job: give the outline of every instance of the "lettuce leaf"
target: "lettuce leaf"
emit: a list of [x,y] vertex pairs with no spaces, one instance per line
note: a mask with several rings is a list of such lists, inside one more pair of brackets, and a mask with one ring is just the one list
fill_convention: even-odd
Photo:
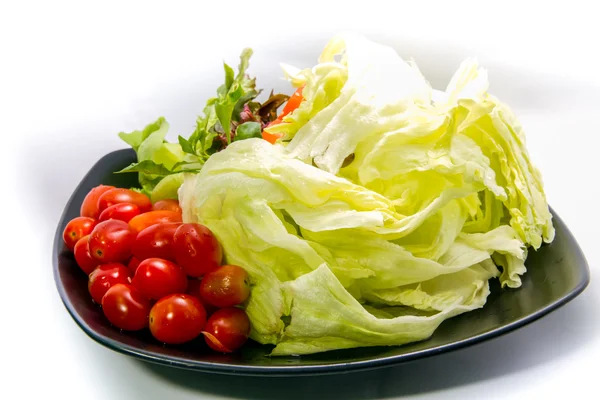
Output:
[[129,133],[121,132],[117,135],[128,144],[137,152],[140,146],[148,137],[152,133],[156,131],[160,130],[165,121],[164,117],[160,117],[154,122],[146,126],[143,130],[139,131],[137,130]]
[[157,184],[161,181],[163,177],[172,173],[173,168],[183,162],[184,158],[184,153],[179,145],[166,142],[165,138],[169,129],[169,125],[164,117],[160,117],[154,122],[148,125],[142,131],[135,131],[128,133],[123,132],[119,133],[119,137],[127,143],[136,151],[137,157],[137,162],[117,172],[119,173],[132,172],[137,172],[139,181],[143,192],[150,196]]
[[[488,93],[487,73],[472,59],[466,60],[453,77],[440,101],[433,101],[434,92],[414,65],[405,62],[389,48],[370,42],[362,37],[344,36],[331,41],[324,51],[319,65],[297,73],[306,76],[306,90],[315,87],[324,87],[329,80],[326,75],[317,74],[318,70],[334,68],[347,78],[337,96],[322,108],[317,97],[307,95],[299,109],[290,115],[290,121],[270,128],[272,132],[285,132],[291,140],[285,146],[290,155],[331,173],[343,176],[355,183],[381,193],[393,202],[400,213],[407,215],[415,214],[448,195],[448,190],[462,191],[459,195],[469,210],[468,231],[485,232],[498,226],[505,215],[510,216],[510,224],[519,234],[522,241],[536,249],[545,241],[551,241],[554,233],[540,174],[530,160],[522,127],[508,107]],[[302,110],[315,110],[319,111],[304,121]],[[484,199],[483,207],[478,206],[479,196]],[[342,55],[339,62],[334,61],[336,53]],[[353,162],[343,166],[350,156]],[[428,180],[428,185],[417,184]],[[473,194],[468,199],[464,192]]]
[[[523,257],[522,245],[515,230],[506,224],[488,233],[462,233],[461,229],[468,217],[467,210],[455,194],[416,215],[407,216],[397,213],[392,202],[378,193],[293,158],[280,146],[273,146],[259,138],[232,143],[227,149],[212,156],[197,175],[189,175],[179,191],[184,221],[202,223],[211,229],[222,244],[227,262],[247,268],[253,287],[246,309],[253,325],[252,338],[262,343],[276,344],[273,354],[303,354],[340,348],[373,345],[395,345],[425,338],[445,319],[482,306],[489,292],[488,279],[501,275],[491,257]],[[402,318],[396,322],[396,336],[386,330],[387,322],[380,321],[360,303],[405,310]],[[368,323],[372,326],[370,334],[362,337],[357,333]],[[350,319],[332,322],[328,319],[341,313]],[[509,278],[514,282],[516,273],[507,272]],[[315,330],[314,323],[324,328]],[[347,298],[340,304],[340,296]]]
[[537,249],[554,238],[554,230],[541,176],[530,159],[523,130],[510,108],[488,93],[487,73],[472,58],[463,62],[444,91],[433,90],[413,63],[405,62],[392,49],[352,35],[334,38],[326,47],[316,66],[302,71],[286,65],[285,73],[294,86],[303,86],[304,101],[279,124],[267,127],[268,132],[285,134],[275,146],[256,138],[234,142],[208,159],[198,174],[186,174],[178,193],[185,221],[202,223],[211,229],[222,244],[226,261],[246,268],[253,288],[245,306],[252,324],[252,339],[275,345],[273,355],[309,354],[322,351],[363,346],[398,345],[428,338],[444,320],[484,306],[489,292],[489,280],[498,278],[503,287],[519,288],[529,249]]
[[[429,338],[440,324],[446,319],[483,306],[489,293],[489,289],[487,280],[490,276],[481,271],[474,272],[466,271],[470,275],[478,275],[478,279],[472,286],[467,299],[461,299],[459,295],[447,300],[444,310],[427,316],[417,315],[405,315],[389,318],[378,318],[372,314],[348,293],[327,267],[323,265],[314,271],[284,285],[287,296],[293,299],[290,315],[290,322],[284,333],[271,355],[297,355],[308,354],[330,350],[367,346],[380,346],[400,345]],[[459,278],[458,282],[465,284]]]
[[[240,56],[237,75],[230,66],[224,63],[225,82],[217,88],[217,96],[207,100],[203,113],[196,119],[196,128],[188,138],[178,136],[178,143],[170,143],[165,140],[169,127],[165,118],[161,117],[140,131],[120,132],[118,136],[136,151],[138,160],[117,173],[137,172],[142,191],[151,197],[153,201],[176,198],[179,187],[183,181],[183,174],[198,171],[211,154],[223,149],[232,139],[238,124],[243,128],[237,140],[260,136],[261,123],[250,121],[240,121],[242,110],[261,92],[256,89],[255,79],[248,76],[247,71],[252,53],[252,49],[244,49]],[[260,109],[259,103],[256,109]]]

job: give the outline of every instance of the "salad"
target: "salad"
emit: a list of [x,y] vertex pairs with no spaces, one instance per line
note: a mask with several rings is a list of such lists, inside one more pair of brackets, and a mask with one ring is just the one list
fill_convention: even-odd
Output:
[[[190,276],[202,284],[225,266],[239,268],[238,298],[226,306],[242,312],[246,331],[235,345],[239,348],[247,338],[273,346],[272,356],[299,355],[366,346],[396,346],[429,338],[444,320],[483,307],[490,292],[489,281],[497,278],[505,290],[520,288],[528,252],[554,240],[554,230],[541,176],[528,155],[525,133],[511,109],[488,91],[487,72],[473,59],[464,60],[444,91],[433,89],[414,63],[405,61],[392,49],[357,35],[340,35],[329,41],[315,65],[303,70],[283,63],[283,73],[291,87],[289,94],[264,95],[247,72],[252,50],[243,50],[237,70],[224,64],[225,81],[206,105],[192,133],[172,143],[165,140],[170,125],[162,117],[139,131],[119,134],[136,152],[138,161],[117,173],[138,173],[140,188],[133,189],[152,204],[171,201],[180,208],[180,220],[172,221],[171,236],[179,229],[202,229],[215,240],[221,256],[214,266]],[[161,292],[164,296],[186,289],[182,287]],[[197,328],[197,337],[207,329]]]

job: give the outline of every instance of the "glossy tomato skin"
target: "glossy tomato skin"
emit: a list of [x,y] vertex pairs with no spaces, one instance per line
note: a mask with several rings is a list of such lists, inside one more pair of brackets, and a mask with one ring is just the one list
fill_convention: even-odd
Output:
[[222,260],[222,249],[218,241],[212,232],[206,227],[202,225],[193,223],[187,223],[181,225],[174,234],[174,250],[177,263],[184,269],[187,275],[194,277],[200,277],[218,268]]
[[202,302],[203,302],[200,294],[200,287],[201,281],[198,279],[192,278],[188,278],[187,290],[186,293],[191,295],[197,298]]
[[188,278],[188,282],[187,289],[186,293],[191,295],[197,298],[202,304],[206,312],[207,316],[212,315],[218,308],[207,303],[203,300],[200,291],[201,280],[194,278]]
[[162,223],[153,225],[141,231],[137,236],[132,248],[133,255],[140,260],[144,260],[148,258],[160,258],[175,261],[175,257],[173,245],[175,231],[182,224],[178,223]]
[[76,244],[74,248],[74,256],[77,263],[80,268],[88,275],[98,266],[98,261],[91,257],[88,244],[89,236],[90,235],[86,235],[79,240]]
[[230,353],[235,351],[241,347],[247,340],[251,331],[251,324],[249,319],[244,310],[232,307],[217,310],[208,320],[203,331],[207,345],[217,352]]
[[127,265],[127,268],[131,271],[132,275],[133,276],[137,270],[138,267],[141,261],[137,258],[134,256],[132,256],[129,261]]
[[225,265],[210,273],[204,276],[200,285],[200,293],[204,302],[220,308],[229,307],[241,304],[248,298],[250,291],[249,277],[246,271],[241,267],[234,265]]
[[125,222],[129,222],[133,218],[141,213],[141,211],[137,205],[132,203],[118,203],[104,209],[99,217],[99,222],[105,221],[111,219],[115,219],[120,220]]
[[136,288],[129,284],[118,283],[111,287],[104,295],[102,299],[102,310],[107,319],[115,326],[121,329],[129,331],[135,331],[140,330],[148,326],[148,318],[151,306],[149,300],[144,297]]
[[126,262],[129,258],[131,254],[131,248],[135,240],[136,234],[132,231],[127,223],[119,220],[111,220],[101,222],[95,227],[90,236],[89,241],[89,250],[92,257],[102,263],[113,262]]
[[83,201],[80,210],[80,215],[84,217],[88,217],[98,219],[100,212],[98,208],[98,201],[100,196],[109,190],[114,189],[114,186],[103,185],[99,185],[91,190],[86,196]]
[[158,340],[164,343],[173,344],[179,344],[187,342],[199,336],[204,328],[206,321],[206,313],[200,301],[196,298],[187,294],[173,294],[162,298],[154,304],[150,312],[149,323],[150,330],[153,336]]
[[182,218],[181,214],[173,211],[163,210],[159,210],[155,211],[146,212],[135,217],[130,220],[129,223],[130,227],[137,233],[153,225],[162,223],[175,222],[182,223]]
[[180,214],[182,213],[182,210],[178,201],[173,199],[163,199],[165,200],[160,200],[154,203],[152,209],[155,211],[163,210],[172,211],[176,212]]
[[93,230],[97,223],[95,219],[87,217],[77,217],[68,222],[63,232],[63,239],[66,245],[70,250],[74,250],[75,245],[82,237],[90,234]]
[[132,280],[132,284],[146,297],[153,300],[158,300],[165,296],[176,293],[185,293],[187,286],[187,278],[184,271],[177,265],[167,260],[156,258],[149,258],[140,263]]
[[114,188],[103,193],[98,200],[98,208],[100,213],[110,206],[121,203],[132,203],[138,206],[141,213],[142,213],[152,210],[152,204],[148,196],[129,189],[119,188]]
[[129,284],[130,272],[123,264],[117,263],[109,263],[100,265],[89,275],[88,288],[90,294],[92,298],[96,303],[100,304],[102,303],[102,299],[106,292],[113,286],[119,283]]

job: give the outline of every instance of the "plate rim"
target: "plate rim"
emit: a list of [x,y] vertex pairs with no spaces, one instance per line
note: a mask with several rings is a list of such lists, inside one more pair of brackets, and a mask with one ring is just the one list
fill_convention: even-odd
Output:
[[100,334],[90,327],[76,311],[68,296],[59,274],[58,262],[62,240],[63,222],[76,196],[88,178],[97,167],[108,159],[118,155],[135,154],[132,149],[119,149],[107,153],[95,162],[74,189],[62,212],[57,225],[53,242],[52,260],[55,285],[64,306],[75,323],[94,341],[116,352],[141,360],[161,365],[211,373],[252,376],[300,376],[344,373],[386,367],[454,351],[478,344],[514,331],[535,321],[562,307],[581,294],[590,283],[590,274],[589,265],[581,248],[569,228],[555,211],[550,207],[553,218],[559,221],[575,246],[575,251],[581,255],[581,264],[582,278],[569,293],[535,312],[492,330],[461,340],[404,354],[394,355],[356,361],[309,365],[269,366],[237,365],[223,364],[212,361],[190,361],[178,356],[161,355],[123,343]]

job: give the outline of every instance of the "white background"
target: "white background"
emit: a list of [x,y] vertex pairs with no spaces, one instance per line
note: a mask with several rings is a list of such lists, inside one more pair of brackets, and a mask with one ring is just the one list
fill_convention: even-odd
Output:
[[[299,0],[269,4],[258,2],[133,3],[125,2],[17,2],[0,5],[0,143],[2,170],[2,257],[0,265],[0,337],[1,351],[0,398],[12,399],[56,395],[66,399],[206,399],[219,398],[302,399],[306,398],[375,399],[409,396],[427,398],[535,398],[576,397],[584,390],[596,391],[600,348],[598,263],[598,230],[600,103],[599,21],[593,7],[575,2],[448,2],[442,3],[361,1],[355,6],[335,2]],[[287,90],[277,63],[283,61],[303,67],[313,64],[329,36],[341,30],[359,30],[369,37],[395,46],[403,56],[414,57],[434,86],[442,88],[463,58],[474,54],[489,71],[492,92],[513,106],[525,128],[533,160],[543,172],[548,198],[578,240],[590,263],[592,283],[580,297],[538,322],[503,337],[475,347],[389,369],[327,377],[270,380],[200,374],[148,365],[105,349],[88,338],[68,316],[55,289],[51,271],[51,241],[62,208],[80,179],[96,160],[109,151],[124,147],[115,133],[139,128],[162,114],[170,121],[173,133],[189,134],[205,100],[222,80],[221,60],[236,64],[239,51],[247,45],[256,49],[251,68],[261,87]]]

